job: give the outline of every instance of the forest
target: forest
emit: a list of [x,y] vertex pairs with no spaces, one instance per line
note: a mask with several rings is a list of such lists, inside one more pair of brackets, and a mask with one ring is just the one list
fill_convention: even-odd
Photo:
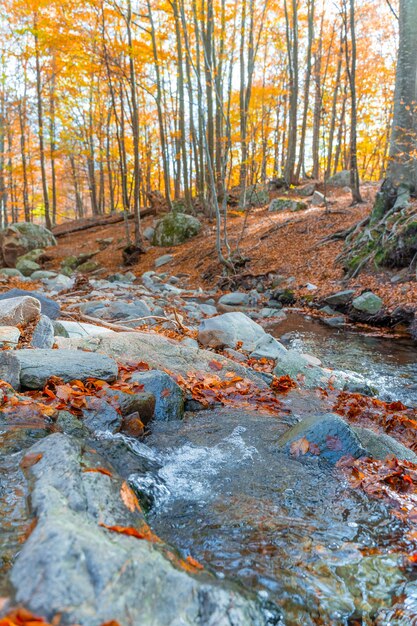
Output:
[[417,623],[417,0],[25,0],[2,0],[0,14],[0,626],[410,626]]

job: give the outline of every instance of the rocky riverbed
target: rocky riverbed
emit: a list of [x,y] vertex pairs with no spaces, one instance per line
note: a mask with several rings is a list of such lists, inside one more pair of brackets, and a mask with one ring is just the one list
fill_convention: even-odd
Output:
[[[10,289],[6,277],[0,299],[0,381],[2,395],[0,421],[0,515],[0,610],[5,614],[20,605],[53,623],[97,626],[115,620],[120,626],[317,624],[346,625],[358,622],[383,625],[411,623],[417,614],[412,568],[407,560],[414,550],[411,521],[396,513],[393,503],[352,483],[342,464],[367,458],[381,464],[393,456],[412,470],[417,459],[412,447],[411,409],[404,405],[378,404],[376,411],[398,412],[405,422],[400,436],[368,418],[362,422],[341,409],[340,396],[369,404],[378,393],[378,378],[338,361],[331,369],[323,352],[311,354],[312,343],[296,341],[288,332],[288,292],[274,293],[267,300],[255,292],[233,292],[220,297],[194,289],[181,277],[160,271],[145,273],[139,280],[131,273],[115,275],[109,280],[77,278],[48,273],[25,280],[28,290]],[[383,306],[369,295],[357,302],[351,295],[341,306],[375,316]],[[328,318],[341,316],[334,308],[324,314]]]

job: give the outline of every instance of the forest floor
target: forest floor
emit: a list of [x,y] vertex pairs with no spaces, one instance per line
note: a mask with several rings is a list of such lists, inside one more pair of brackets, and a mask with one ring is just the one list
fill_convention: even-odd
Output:
[[[164,266],[160,271],[168,269],[171,275],[185,274],[191,287],[205,290],[216,288],[219,282],[226,291],[245,286],[245,277],[258,277],[261,283],[267,280],[268,275],[276,274],[293,279],[291,287],[297,298],[312,294],[306,287],[307,283],[315,284],[314,298],[320,299],[342,288],[356,288],[358,292],[369,289],[381,297],[388,310],[415,303],[417,298],[417,281],[403,279],[393,283],[391,279],[399,272],[371,268],[352,280],[345,281],[342,266],[334,261],[343,248],[343,241],[335,241],[322,244],[323,239],[358,222],[370,212],[379,184],[369,183],[362,186],[363,205],[351,206],[351,195],[340,189],[327,190],[328,208],[313,207],[305,211],[269,213],[268,206],[251,210],[246,215],[231,209],[228,214],[228,229],[229,241],[232,251],[238,248],[241,255],[248,259],[244,268],[240,269],[242,281],[228,284],[222,278],[223,273],[215,252],[215,221],[203,218],[203,227],[199,235],[181,245],[171,248],[149,247],[138,263],[129,269],[138,275],[155,268],[155,260],[163,254],[172,254],[174,258],[168,266]],[[95,258],[103,267],[102,277],[125,269],[122,264],[122,251],[125,244],[125,234],[123,222],[86,230],[59,238],[57,248],[50,250],[51,260],[47,269],[57,269],[65,256],[90,252],[93,243],[101,239],[113,238],[113,244],[99,252]],[[143,219],[143,228],[154,225],[155,217],[150,216]]]

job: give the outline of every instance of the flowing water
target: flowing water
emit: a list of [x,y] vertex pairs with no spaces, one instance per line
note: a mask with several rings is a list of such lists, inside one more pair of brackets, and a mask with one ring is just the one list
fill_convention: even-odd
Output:
[[[148,520],[155,532],[185,555],[191,555],[220,578],[232,579],[279,606],[282,613],[281,626],[357,626],[361,624],[381,626],[417,626],[417,585],[411,572],[403,567],[405,529],[382,501],[370,499],[360,491],[350,488],[342,474],[318,458],[304,459],[289,458],[277,445],[280,435],[299,418],[320,408],[321,399],[315,395],[294,393],[286,405],[294,410],[277,415],[231,408],[189,413],[182,422],[155,422],[145,445],[122,435],[110,436],[109,444],[119,464],[124,464],[131,482],[148,508]],[[336,331],[298,316],[289,316],[288,321],[273,330],[289,346],[319,356],[324,364],[364,374],[369,381],[379,387],[385,398],[398,399],[411,405],[417,405],[417,369],[414,346],[406,342]],[[0,548],[0,597],[9,594],[6,573],[31,524],[20,461],[23,455],[20,451],[47,433],[47,429],[11,429],[6,425],[0,431]],[[126,443],[133,458],[120,456]]]
[[362,333],[352,328],[336,330],[314,320],[295,313],[289,313],[286,320],[278,325],[270,327],[268,331],[283,342],[287,347],[316,356],[322,360],[324,365],[335,369],[353,371],[364,376],[366,380],[379,390],[381,398],[389,401],[398,399],[409,406],[417,407],[417,345],[407,338],[393,339],[368,333]]
[[[330,626],[365,624],[384,626],[417,624],[417,588],[410,573],[402,568],[404,548],[398,544],[405,530],[381,501],[371,500],[358,490],[351,489],[339,472],[316,459],[308,461],[290,458],[278,449],[277,440],[296,416],[272,415],[233,409],[218,409],[188,415],[182,423],[156,423],[147,443],[157,455],[161,468],[144,476],[131,475],[132,485],[150,502],[149,521],[159,536],[200,561],[217,575],[240,581],[244,586],[272,600],[282,609],[282,624],[309,626],[315,624]],[[411,405],[417,403],[417,369],[414,345],[392,340],[336,331],[297,315],[275,329],[275,336],[283,338],[288,346],[319,356],[324,364],[361,373],[389,399],[399,399]],[[298,415],[314,411],[318,403],[310,397],[301,395],[295,402]]]

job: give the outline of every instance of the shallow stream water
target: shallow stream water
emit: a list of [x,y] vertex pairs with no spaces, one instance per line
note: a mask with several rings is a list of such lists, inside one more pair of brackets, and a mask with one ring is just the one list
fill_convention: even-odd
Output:
[[[417,590],[411,574],[402,568],[403,550],[397,543],[405,530],[381,501],[371,500],[358,490],[350,489],[341,473],[317,459],[307,461],[290,458],[277,447],[278,439],[292,421],[315,410],[315,400],[302,395],[286,405],[297,407],[293,415],[272,415],[233,409],[219,409],[188,415],[182,423],[157,423],[147,441],[159,458],[161,469],[144,477],[132,477],[133,485],[152,502],[149,514],[150,524],[161,537],[195,558],[218,575],[240,581],[244,586],[274,601],[282,610],[282,624],[309,626],[315,624],[330,626],[365,624],[384,626],[417,624]],[[288,320],[274,329],[274,334],[290,347],[319,356],[324,364],[361,373],[388,399],[399,399],[411,405],[417,405],[417,369],[415,348],[411,343],[330,329],[316,322],[291,314]]]

